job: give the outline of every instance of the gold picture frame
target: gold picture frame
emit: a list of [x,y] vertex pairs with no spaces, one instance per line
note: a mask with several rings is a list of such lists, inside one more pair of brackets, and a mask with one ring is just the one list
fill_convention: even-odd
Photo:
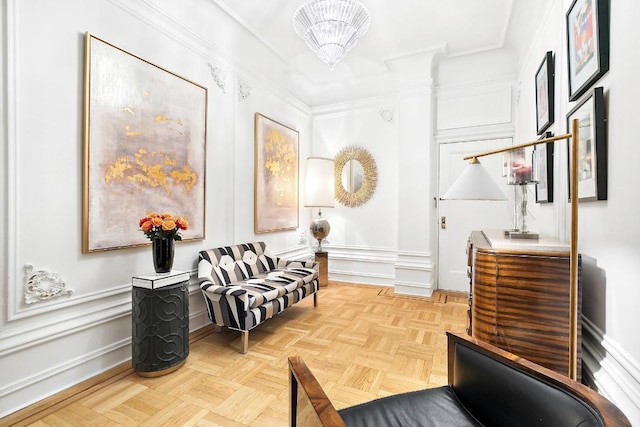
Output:
[[336,200],[347,207],[355,207],[360,206],[368,201],[375,191],[377,184],[377,166],[375,160],[367,150],[358,146],[352,145],[344,148],[335,156],[335,188]]
[[255,116],[254,185],[254,232],[257,234],[297,229],[299,225],[299,160],[299,132],[256,112]]
[[205,192],[207,93],[206,88],[146,61],[87,32],[85,37],[84,101],[83,136],[84,143],[83,166],[83,253],[117,249],[150,244],[140,229],[138,221],[149,211],[170,213],[189,220],[189,228],[182,233],[183,240],[200,240],[205,238]]

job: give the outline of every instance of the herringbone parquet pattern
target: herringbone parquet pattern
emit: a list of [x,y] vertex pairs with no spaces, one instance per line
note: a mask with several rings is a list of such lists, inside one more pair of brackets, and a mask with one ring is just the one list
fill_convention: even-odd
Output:
[[239,333],[227,330],[209,333],[191,344],[189,358],[184,366],[172,374],[156,378],[143,378],[134,373],[127,375],[68,405],[32,424],[38,426],[154,426],[163,425],[226,426],[288,426],[288,381],[287,356],[298,354],[302,356],[338,409],[387,395],[446,384],[446,330],[462,332],[466,329],[467,294],[436,292],[432,298],[395,296],[386,288],[332,282],[320,290],[318,307],[314,308],[312,298],[307,299],[258,327],[250,333],[249,351],[245,356],[239,353]]

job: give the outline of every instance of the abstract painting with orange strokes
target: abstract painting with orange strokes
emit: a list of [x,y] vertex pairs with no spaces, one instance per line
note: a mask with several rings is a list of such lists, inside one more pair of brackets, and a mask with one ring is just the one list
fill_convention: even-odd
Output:
[[163,69],[87,33],[87,51],[85,69],[85,90],[89,91],[85,99],[85,151],[83,233],[83,251],[88,252],[127,247],[148,243],[137,227],[136,220],[147,212],[172,212],[189,220],[190,228],[182,234],[184,240],[204,239],[206,132],[207,89],[201,86]]
[[256,112],[255,119],[255,167],[254,177],[255,181],[254,198],[254,233],[262,233],[294,229],[298,227],[298,132]]

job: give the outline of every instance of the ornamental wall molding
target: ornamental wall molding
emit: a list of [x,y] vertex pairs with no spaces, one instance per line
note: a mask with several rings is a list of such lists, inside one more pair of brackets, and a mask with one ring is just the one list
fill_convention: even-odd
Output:
[[388,123],[392,123],[394,120],[394,111],[389,109],[381,109],[379,112],[382,119],[383,120]]
[[242,101],[246,99],[250,96],[252,89],[252,88],[249,84],[244,81],[240,79],[238,79],[238,101]]
[[25,285],[24,298],[26,304],[32,304],[38,302],[73,293],[72,289],[67,288],[66,283],[61,276],[57,273],[44,270],[38,270],[34,272],[34,268],[32,264],[27,264],[24,266],[25,276]]
[[212,77],[213,77],[214,81],[217,85],[222,91],[224,93],[226,93],[226,82],[227,72],[224,70],[209,63],[208,65],[210,69]]

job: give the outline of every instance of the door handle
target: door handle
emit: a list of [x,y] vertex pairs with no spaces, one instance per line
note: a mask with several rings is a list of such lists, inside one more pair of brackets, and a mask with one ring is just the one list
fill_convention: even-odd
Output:
[[442,229],[446,229],[446,218],[445,216],[441,216],[440,224],[440,228]]

